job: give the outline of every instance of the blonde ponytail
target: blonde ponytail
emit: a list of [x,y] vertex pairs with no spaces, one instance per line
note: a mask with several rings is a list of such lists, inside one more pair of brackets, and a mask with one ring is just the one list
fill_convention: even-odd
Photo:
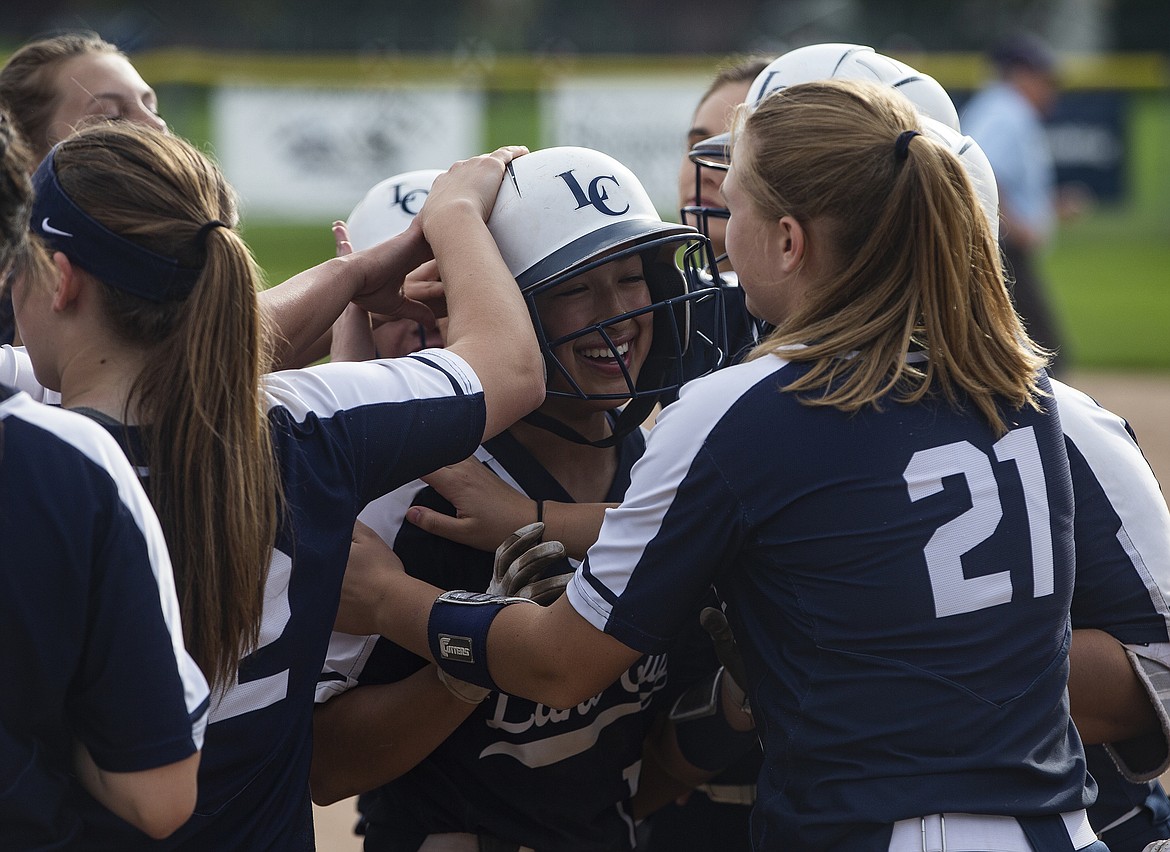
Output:
[[[954,405],[965,395],[999,432],[1005,428],[999,404],[1039,406],[1037,372],[1046,359],[1027,336],[1007,294],[997,248],[966,172],[952,153],[925,136],[905,133],[921,129],[912,106],[897,94],[867,83],[827,81],[790,87],[770,95],[743,121],[738,133],[752,144],[736,144],[733,167],[748,197],[766,218],[793,217],[802,222],[819,221],[828,237],[829,270],[782,324],[752,352],[751,358],[777,353],[790,360],[810,363],[810,369],[788,387],[810,405],[828,405],[849,412],[884,401],[913,402],[938,392]],[[910,356],[915,350],[927,353],[924,362]]]

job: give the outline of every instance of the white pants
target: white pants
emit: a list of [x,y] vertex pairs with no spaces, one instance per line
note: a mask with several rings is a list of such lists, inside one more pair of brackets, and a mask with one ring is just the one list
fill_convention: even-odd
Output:
[[[1034,852],[1032,847],[1016,818],[1005,816],[947,813],[902,820],[895,823],[889,847],[890,852]],[[1094,843],[1097,838],[1090,825],[1085,810],[1061,814],[1074,849],[1081,849]]]

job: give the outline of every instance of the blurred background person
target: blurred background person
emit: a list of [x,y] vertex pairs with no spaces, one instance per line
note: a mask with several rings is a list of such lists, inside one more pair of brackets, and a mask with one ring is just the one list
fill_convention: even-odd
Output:
[[1079,214],[1084,206],[1083,193],[1058,192],[1054,161],[1043,123],[1056,104],[1060,89],[1055,55],[1045,42],[1030,34],[1016,34],[998,44],[990,54],[997,78],[973,97],[962,114],[962,128],[980,144],[991,163],[997,179],[1002,222],[1001,243],[1012,284],[1013,299],[1033,340],[1054,352],[1056,368],[1068,365],[1068,345],[1039,267],[1040,255],[1051,239],[1059,219]]

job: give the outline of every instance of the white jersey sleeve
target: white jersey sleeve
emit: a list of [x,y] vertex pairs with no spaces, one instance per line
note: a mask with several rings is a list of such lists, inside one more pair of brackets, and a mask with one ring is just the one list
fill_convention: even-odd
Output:
[[1073,604],[1073,626],[1101,628],[1124,643],[1132,665],[1146,689],[1161,721],[1161,734],[1135,742],[1106,745],[1124,778],[1137,782],[1150,780],[1170,768],[1170,533],[1170,515],[1161,489],[1126,422],[1076,389],[1054,380],[1052,384],[1068,448],[1076,498],[1077,581]]

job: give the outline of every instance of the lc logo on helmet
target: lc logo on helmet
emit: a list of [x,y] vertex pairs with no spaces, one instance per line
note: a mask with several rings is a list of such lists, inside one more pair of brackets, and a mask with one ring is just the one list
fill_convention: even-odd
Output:
[[573,194],[576,201],[578,210],[588,205],[592,206],[603,214],[611,216],[621,216],[630,210],[629,202],[622,210],[612,210],[605,202],[609,200],[608,190],[600,185],[603,180],[611,181],[614,186],[621,186],[613,175],[601,175],[593,179],[589,184],[588,193],[584,190],[570,169],[555,176],[563,179]]
[[394,184],[392,196],[389,200],[390,206],[399,206],[406,215],[413,216],[419,212],[429,193],[429,189],[415,188],[403,195],[401,191],[406,184]]

